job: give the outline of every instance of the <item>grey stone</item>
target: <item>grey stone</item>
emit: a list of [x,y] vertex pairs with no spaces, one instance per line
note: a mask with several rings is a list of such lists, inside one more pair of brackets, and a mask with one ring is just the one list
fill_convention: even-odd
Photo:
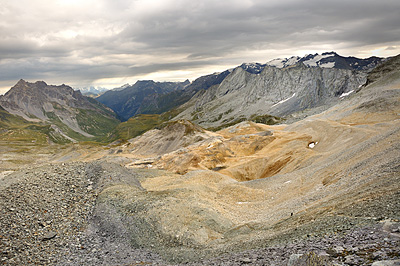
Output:
[[400,266],[400,260],[385,260],[383,261],[377,261],[371,264],[373,265],[370,266]]
[[253,262],[253,260],[249,258],[242,258],[239,260],[243,263],[248,264]]
[[50,231],[44,235],[42,239],[42,241],[45,241],[50,240],[56,237],[57,233],[53,231]]

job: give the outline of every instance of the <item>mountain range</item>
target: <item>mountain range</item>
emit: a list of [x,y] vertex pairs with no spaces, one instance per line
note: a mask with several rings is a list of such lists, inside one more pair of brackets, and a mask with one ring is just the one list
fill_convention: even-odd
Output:
[[327,107],[338,101],[343,97],[353,92],[366,82],[367,73],[363,71],[333,68],[309,67],[300,62],[292,66],[284,68],[265,66],[261,72],[254,74],[240,67],[235,68],[221,83],[207,90],[201,91],[185,104],[183,111],[175,118],[189,120],[206,127],[214,127],[242,120],[248,120],[252,117],[269,115],[286,118],[290,115],[305,110],[323,106]]
[[70,141],[86,140],[105,135],[116,126],[119,122],[114,112],[107,107],[92,98],[83,96],[80,91],[75,91],[70,87],[64,84],[59,86],[49,85],[42,81],[38,81],[34,83],[27,82],[22,79],[4,95],[0,97],[0,106],[9,113],[21,117],[27,121],[42,124],[50,124],[55,132]]
[[366,82],[367,72],[385,59],[374,57],[363,59],[352,57],[343,57],[334,52],[320,54],[312,54],[302,57],[294,56],[289,58],[272,60],[265,64],[257,63],[245,63],[235,68],[197,78],[191,84],[187,81],[180,83],[145,81],[139,81],[131,87],[129,84],[105,93],[96,99],[115,111],[123,121],[137,114],[160,114],[175,109],[173,116],[178,114],[177,119],[188,119],[207,127],[216,127],[253,117],[271,115],[276,117],[281,116],[286,117],[297,112],[333,103],[353,91]]
[[341,56],[334,52],[326,52],[319,55],[318,53],[314,54],[310,54],[303,57],[295,56],[288,58],[280,58],[272,60],[266,63],[266,65],[273,66],[280,68],[288,67],[295,65],[300,62],[307,66],[311,67],[334,68],[356,70],[370,70],[382,61],[382,58],[373,56],[365,59],[361,59],[354,57],[345,57]]
[[[141,114],[164,115],[160,116],[146,116],[151,120],[150,126],[170,120],[186,119],[207,128],[219,129],[246,120],[271,124],[286,120],[295,120],[326,109],[358,90],[359,87],[366,83],[368,71],[387,59],[375,57],[363,59],[341,56],[334,52],[320,54],[312,54],[301,57],[293,57],[273,60],[266,63],[244,63],[234,68],[200,77],[191,82],[157,82],[150,80],[139,81],[132,85],[126,84],[113,90],[107,91],[94,100],[64,84],[60,86],[48,85],[42,81],[31,83],[21,80],[4,95],[0,97],[0,104],[9,114],[17,115],[28,121],[53,125],[52,129],[71,141],[90,139],[110,134],[114,136],[133,136],[129,133],[111,132],[119,122]],[[127,129],[138,126],[135,122],[143,123],[144,116],[118,128]],[[94,88],[86,88],[85,93],[100,93]],[[149,127],[145,127],[141,130],[131,132],[142,132]]]

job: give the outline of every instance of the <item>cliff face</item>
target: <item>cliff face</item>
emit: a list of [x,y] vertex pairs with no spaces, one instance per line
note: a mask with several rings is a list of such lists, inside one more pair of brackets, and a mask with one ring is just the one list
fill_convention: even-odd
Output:
[[106,107],[94,100],[84,96],[79,91],[75,91],[70,87],[64,84],[59,86],[48,85],[42,81],[31,83],[21,80],[17,84],[8,91],[5,95],[0,97],[0,105],[9,113],[20,116],[29,121],[51,124],[61,133],[72,140],[75,140],[81,137],[86,138],[103,135],[119,122],[116,118],[114,113]]
[[279,68],[267,66],[258,74],[253,74],[246,71],[241,67],[237,68],[223,80],[223,82],[192,98],[187,109],[176,118],[192,120],[204,126],[215,126],[233,121],[242,118],[249,118],[255,115],[263,115],[286,116],[299,111],[324,105],[329,106],[354,91],[361,85],[366,82],[366,72],[345,69],[312,67],[308,67],[301,63],[297,65],[285,68]]

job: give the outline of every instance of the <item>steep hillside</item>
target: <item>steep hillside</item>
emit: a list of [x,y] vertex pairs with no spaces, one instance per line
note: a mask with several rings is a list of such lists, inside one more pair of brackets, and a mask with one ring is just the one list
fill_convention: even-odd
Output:
[[179,106],[183,105],[193,97],[196,93],[204,91],[215,85],[220,84],[224,79],[231,71],[227,70],[220,73],[215,73],[207,75],[200,77],[195,80],[189,85],[182,90],[178,91],[174,91],[170,93],[163,95],[158,94],[152,99],[145,100],[142,105],[147,106],[147,112],[150,113],[160,114],[164,112],[167,112],[175,108],[180,110]]
[[17,84],[8,91],[5,95],[0,97],[0,104],[9,114],[17,115],[28,121],[48,125],[59,134],[70,141],[83,140],[104,136],[116,126],[119,122],[113,112],[103,105],[88,97],[83,96],[79,91],[75,91],[70,87],[66,85],[57,86],[49,85],[42,81],[31,83],[21,80]]
[[303,63],[299,63],[294,66],[280,69],[275,67],[267,66],[258,74],[252,74],[239,67],[226,77],[222,83],[211,88],[202,94],[198,94],[186,104],[186,109],[175,119],[187,119],[206,127],[214,127],[248,119],[253,116],[272,115],[279,117],[286,116],[307,109],[323,106],[327,107],[341,100],[344,96],[349,94],[365,83],[367,73],[359,71],[333,68],[307,67]]
[[22,150],[28,146],[42,145],[46,145],[50,143],[65,143],[70,141],[69,139],[59,132],[58,133],[57,128],[51,125],[45,125],[38,123],[28,121],[21,117],[17,115],[13,115],[5,110],[0,106],[0,143],[4,148],[7,146],[11,146],[16,149],[19,146],[23,147]]
[[110,108],[124,121],[137,114],[144,113],[149,113],[153,114],[162,112],[165,110],[157,111],[160,107],[157,99],[162,95],[176,91],[182,90],[185,86],[189,84],[189,81],[181,82],[156,82],[149,80],[144,81],[139,81],[131,86],[126,86],[121,90],[111,90],[98,97],[97,100]]
[[365,85],[368,85],[382,78],[385,78],[385,80],[391,80],[398,77],[397,75],[399,74],[398,71],[400,68],[400,54],[389,59],[386,63],[379,65],[375,68],[368,74],[367,81]]

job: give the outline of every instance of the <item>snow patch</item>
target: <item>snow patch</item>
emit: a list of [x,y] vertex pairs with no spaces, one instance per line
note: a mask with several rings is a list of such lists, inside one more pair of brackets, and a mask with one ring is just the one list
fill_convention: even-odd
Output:
[[295,96],[296,94],[295,92],[292,96],[286,99],[282,100],[279,102],[271,106],[271,107],[275,107],[275,106],[283,103],[289,100]]
[[312,142],[308,144],[308,147],[312,149],[313,148],[319,143],[317,142]]
[[330,57],[333,55],[331,54],[319,55],[319,54],[313,57],[313,58],[303,62],[305,65],[310,66],[318,66],[318,63],[321,59]]
[[260,66],[256,63],[254,62],[250,62],[252,63],[243,63],[243,66],[248,67],[252,67],[252,68]]
[[267,65],[272,66],[279,68],[283,68],[285,67],[294,65],[299,62],[301,58],[297,56],[293,56],[289,58],[279,58],[272,60],[268,62],[267,61]]
[[290,66],[295,64],[298,63],[301,58],[297,56],[293,56],[289,58],[285,64],[285,66]]
[[272,60],[268,62],[267,61],[267,65],[272,66],[274,66],[278,68],[283,68],[285,59],[278,58],[273,60]]
[[354,90],[350,90],[352,91],[346,92],[344,93],[339,96],[339,98],[342,98],[347,96],[354,92]]

